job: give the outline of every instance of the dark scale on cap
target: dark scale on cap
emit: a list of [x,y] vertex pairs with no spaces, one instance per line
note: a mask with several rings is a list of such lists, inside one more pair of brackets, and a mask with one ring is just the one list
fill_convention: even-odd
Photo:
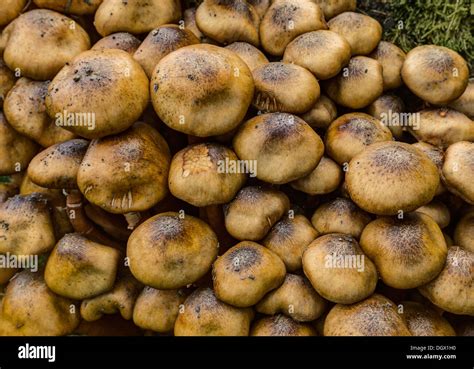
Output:
[[277,223],[275,225],[272,229],[269,235],[273,237],[274,237],[280,241],[289,240],[294,236],[295,228],[293,222],[293,220],[289,218],[285,218]]
[[166,241],[171,240],[175,240],[179,238],[183,238],[185,234],[184,220],[180,219],[179,216],[165,215],[159,217],[153,221],[153,223],[149,224],[150,234],[150,239],[159,241],[161,240]]
[[347,77],[344,75],[345,78],[351,78],[355,79],[363,77],[364,75],[368,73],[367,65],[364,59],[352,58],[349,63],[348,68],[348,72],[349,72]]
[[88,141],[79,139],[72,140],[59,144],[51,154],[52,157],[58,154],[62,156],[68,156],[73,157],[78,155],[84,155],[88,147],[89,143]]
[[232,11],[234,11],[241,14],[252,21],[253,19],[251,9],[249,5],[246,1],[242,0],[218,0],[216,1],[217,5],[227,7]]
[[404,219],[399,220],[390,218],[388,221],[388,226],[386,229],[385,234],[387,242],[391,247],[396,248],[397,252],[400,256],[400,260],[405,264],[418,264],[423,258],[425,256],[422,251],[423,247],[423,233],[424,229],[421,219],[411,214],[407,214]]
[[426,67],[431,69],[439,73],[451,72],[454,67],[454,61],[452,57],[447,53],[443,51],[436,49],[429,49],[425,55],[426,61],[425,63]]
[[263,196],[264,192],[262,187],[260,186],[248,186],[240,190],[235,199],[236,200],[248,202],[253,203],[255,203],[261,200]]
[[358,208],[357,207],[353,202],[348,199],[340,197],[339,197],[328,203],[328,209],[331,210],[335,211],[340,215],[346,212],[357,212]]
[[232,271],[238,273],[249,269],[258,265],[261,260],[261,256],[260,252],[253,247],[249,246],[243,246],[231,251],[227,256],[227,264],[229,269],[230,267]]
[[273,9],[272,18],[272,22],[278,26],[283,28],[285,31],[289,28],[290,22],[294,20],[295,13],[300,9],[298,6],[291,4],[286,4],[282,6]]
[[266,132],[267,137],[267,141],[282,140],[292,135],[294,135],[303,131],[303,121],[299,118],[293,115],[284,113],[277,113],[266,116],[264,122],[264,128]]
[[363,307],[358,307],[355,313],[357,314],[353,318],[354,324],[358,327],[358,331],[367,332],[367,335],[392,335],[394,331],[398,331],[399,324],[399,320],[393,318],[397,318],[397,314],[390,303],[384,303],[377,300],[364,302]]
[[287,80],[294,74],[293,71],[292,66],[284,63],[275,62],[273,63],[269,63],[257,71],[257,78],[260,77],[262,81],[275,83]]
[[296,334],[297,330],[296,323],[290,318],[280,314],[275,316],[270,319],[271,325],[271,331],[273,336],[291,336]]
[[345,234],[332,234],[326,237],[326,241],[325,243],[326,249],[329,253],[333,253],[337,255],[353,255],[362,254],[362,251],[360,249],[358,253],[357,251],[358,247],[357,246],[356,241],[352,236]]
[[410,171],[419,167],[419,157],[411,151],[398,145],[391,145],[372,152],[372,163],[381,171],[385,173],[398,173]]
[[366,145],[368,145],[373,142],[374,137],[376,134],[376,126],[370,120],[361,118],[351,118],[346,122],[338,127],[338,131],[348,132],[353,134],[363,140]]

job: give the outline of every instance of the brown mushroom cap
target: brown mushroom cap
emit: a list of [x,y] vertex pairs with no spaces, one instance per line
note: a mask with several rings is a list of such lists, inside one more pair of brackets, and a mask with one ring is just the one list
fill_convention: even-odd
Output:
[[197,26],[196,21],[196,9],[195,7],[191,7],[186,9],[183,14],[185,28],[191,31],[200,41],[204,43],[211,40],[209,40],[207,38],[201,31]]
[[357,6],[357,0],[311,0],[320,6],[323,11],[325,18],[328,20],[344,12],[355,11]]
[[174,196],[198,207],[227,203],[232,200],[240,189],[244,184],[246,179],[245,168],[240,168],[237,157],[232,150],[222,145],[213,143],[189,146],[179,152],[174,156],[170,167],[168,184],[171,192]]
[[351,236],[337,233],[333,233],[319,237],[308,246],[303,255],[303,269],[305,274],[317,292],[323,297],[329,300],[337,303],[350,304],[364,299],[371,295],[374,291],[378,280],[376,268],[372,262],[363,252],[355,238]]
[[24,8],[27,3],[27,0],[4,0],[2,3],[2,11],[0,14],[0,28],[6,25],[19,16],[19,15]]
[[392,94],[383,94],[367,107],[367,113],[380,121],[389,128],[393,136],[399,139],[402,137],[405,124],[404,117],[405,105],[402,99],[396,95]]
[[401,303],[403,309],[400,314],[404,319],[408,328],[413,336],[455,336],[456,334],[450,323],[434,309],[426,306],[418,302],[406,301]]
[[260,40],[265,51],[270,54],[278,56],[283,55],[286,47],[293,39],[302,34],[309,32],[327,28],[323,13],[320,7],[311,0],[274,0],[265,14],[260,25]]
[[416,211],[427,215],[431,217],[438,225],[441,229],[445,228],[449,225],[451,218],[450,211],[448,207],[442,202],[438,200],[434,200],[428,204],[416,209]]
[[429,282],[439,274],[443,267],[446,259],[447,251],[446,243],[440,228],[432,218],[422,213],[415,212],[406,215],[401,219],[386,217],[379,218],[368,224],[361,235],[360,242],[362,249],[375,264],[384,283],[389,286],[400,289],[406,289],[415,288]]
[[474,78],[470,79],[467,87],[463,94],[457,99],[450,103],[449,106],[450,107],[466,115],[471,119],[474,119]]
[[456,52],[448,48],[434,45],[422,45],[413,49],[408,53],[402,69],[402,77],[404,82],[413,93],[424,100],[432,104],[442,105],[452,102],[462,95],[468,85],[469,71],[466,61]]
[[336,32],[345,38],[350,44],[352,55],[368,55],[375,49],[381,40],[383,29],[379,22],[373,18],[363,14],[352,12],[344,12],[333,18],[328,23],[329,30]]
[[248,43],[244,42],[234,42],[225,47],[238,55],[247,65],[251,71],[257,68],[269,63],[269,61],[265,55],[259,49],[252,45]]
[[131,34],[126,32],[117,32],[119,33],[114,33],[99,40],[92,46],[91,50],[97,50],[99,51],[107,49],[117,49],[125,51],[132,55],[133,55],[140,46],[141,42],[138,38]]
[[4,100],[5,100],[8,93],[13,87],[15,84],[16,79],[15,75],[6,65],[2,58],[0,56],[0,107],[1,109],[4,104]]
[[359,109],[368,106],[378,98],[383,92],[383,82],[382,65],[376,60],[363,56],[357,56],[350,59],[349,64],[342,71],[339,75],[327,81],[325,85],[327,95],[334,101],[340,105],[353,109]]
[[212,39],[224,44],[240,41],[247,42],[255,46],[259,46],[259,31],[260,17],[255,8],[244,0],[229,0],[225,1],[217,0],[203,0],[196,10],[196,23],[201,32]]
[[47,112],[51,117],[56,119],[56,124],[83,137],[91,139],[119,133],[130,127],[141,115],[149,101],[148,80],[140,65],[125,51],[114,49],[107,49],[102,51],[93,50],[82,53],[75,58],[57,74],[49,86],[46,101]]
[[298,214],[285,217],[275,224],[262,242],[263,245],[278,255],[282,259],[286,266],[287,270],[292,271],[301,269],[302,265],[302,255],[307,246],[319,235],[305,216]]
[[248,3],[253,6],[260,18],[264,18],[263,17],[270,6],[272,1],[273,0],[247,0]]
[[198,38],[189,30],[177,25],[171,24],[169,25],[164,25],[151,31],[137,49],[133,56],[136,61],[140,64],[150,79],[156,66],[161,59],[170,53],[182,47],[200,43]]
[[93,14],[97,9],[103,0],[86,0],[88,1],[80,0],[32,0],[37,7],[50,9],[58,12],[70,14],[79,15]]
[[325,129],[336,119],[338,115],[336,106],[333,101],[323,94],[319,98],[313,107],[307,112],[300,116],[303,120],[307,122],[313,129]]
[[[12,268],[2,267],[0,270],[0,285],[3,285],[8,284],[8,283],[16,273],[20,271],[20,269],[18,268]],[[0,316],[1,314],[1,307],[0,309]],[[1,301],[0,303],[1,305]],[[1,317],[0,319],[1,321]],[[0,324],[1,326],[1,322]]]
[[45,99],[47,93],[49,82],[34,81],[22,76],[16,83],[6,97],[4,104],[4,113],[9,122],[15,130],[38,143],[44,147],[48,147],[58,143],[73,139],[76,135],[56,125],[46,112]]
[[24,177],[25,177],[24,172],[20,172],[6,176],[0,176],[0,203],[5,202],[9,198],[17,194],[18,194],[20,187]]
[[300,118],[286,113],[272,113],[258,116],[249,120],[241,126],[239,132],[234,136],[233,145],[234,149],[239,158],[243,160],[256,160],[257,168],[256,177],[268,183],[279,184],[287,183],[305,176],[315,169],[323,154],[324,146],[320,138],[309,125]]
[[249,241],[245,241],[237,244],[217,259],[213,266],[212,270],[214,289],[217,298],[222,301],[234,306],[241,307],[249,307],[257,303],[270,291],[280,286],[285,279],[286,271],[283,261],[274,253],[268,249],[254,242]]
[[392,141],[393,137],[390,130],[377,119],[364,113],[350,113],[342,116],[333,121],[326,131],[325,142],[326,153],[333,159],[340,164],[348,163],[352,158],[364,150],[368,146],[377,142]]
[[99,295],[112,289],[115,279],[120,256],[120,252],[113,248],[93,242],[81,235],[76,233],[72,233],[64,236],[57,244],[50,255],[47,262],[45,270],[45,279],[46,283],[51,290],[61,296],[79,300],[88,298]]
[[279,62],[273,62],[264,65],[253,70],[253,76],[255,84],[255,94],[252,105],[261,111],[268,112],[284,112],[297,114],[301,114],[310,110],[318,100],[320,95],[320,88],[318,82],[314,76],[306,69],[297,65]]
[[36,255],[44,253],[53,248],[55,243],[55,237],[53,221],[51,217],[50,206],[46,197],[38,193],[34,193],[29,195],[17,195],[8,199],[3,203],[0,204],[0,254],[10,253],[14,255]]
[[181,132],[200,137],[218,135],[226,133],[237,127],[242,121],[253,98],[254,86],[251,72],[243,60],[238,57],[234,52],[217,46],[200,44],[181,48],[163,58],[155,68],[150,86],[152,102],[155,110],[160,118],[171,128]]
[[279,314],[273,316],[262,318],[254,323],[252,326],[250,334],[252,336],[316,336],[316,330],[311,325],[298,322],[284,315]]
[[443,179],[449,191],[459,196],[467,202],[474,205],[474,142],[462,141],[449,146],[445,153],[445,158],[442,173]]
[[460,141],[474,141],[474,122],[463,114],[451,109],[444,108],[440,109],[429,109],[423,110],[415,114],[410,114],[408,129],[413,136],[419,141],[423,141],[445,149],[450,145]]
[[325,156],[323,156],[317,166],[310,174],[295,181],[289,185],[295,189],[311,195],[321,195],[331,193],[337,189],[343,178],[343,173],[341,167],[331,159]]
[[347,190],[352,200],[362,209],[378,215],[394,215],[400,211],[407,212],[412,211],[430,202],[436,193],[440,181],[438,170],[435,165],[424,153],[408,144],[399,142],[380,142],[372,145],[357,155],[350,161],[346,177]]
[[213,291],[209,288],[200,288],[195,291],[185,300],[183,313],[178,314],[174,328],[174,336],[249,336],[250,324],[254,312],[249,308],[238,308],[227,304],[217,299]]
[[0,175],[10,175],[25,170],[29,162],[35,155],[37,151],[37,145],[32,141],[26,137],[21,135],[15,130],[11,126],[7,121],[3,113],[0,110]]
[[79,189],[90,202],[112,213],[122,214],[134,211],[143,211],[149,209],[164,198],[168,191],[167,184],[170,156],[168,145],[162,136],[152,127],[144,123],[138,122],[128,130],[118,135],[107,137],[93,141],[89,147],[79,169],[77,180]]
[[79,168],[89,145],[89,141],[82,139],[74,139],[51,146],[37,154],[31,161],[28,170],[28,175],[32,182],[42,187],[57,189],[72,189],[77,188],[77,176]]
[[359,238],[364,228],[371,220],[370,215],[356,206],[351,200],[342,197],[338,197],[333,200],[319,206],[314,213],[311,220],[314,227],[320,234],[341,233],[351,235],[356,238]]
[[[442,172],[442,168],[444,160],[444,151],[441,149],[425,142],[418,142],[411,145],[415,147],[425,153],[431,161],[435,164],[438,169],[440,176]],[[441,180],[436,193],[438,195],[445,192],[446,190],[445,186]]]
[[378,294],[375,294],[365,300],[351,305],[343,305],[339,304],[332,308],[326,318],[324,325],[324,336],[410,336],[410,333],[403,318],[398,314],[396,305],[386,297]]
[[80,319],[78,311],[70,309],[74,306],[72,301],[55,294],[48,288],[43,279],[42,273],[34,273],[26,270],[17,274],[11,281],[8,286],[4,297],[1,303],[0,320],[0,335],[5,336],[58,336],[71,334],[79,324]]
[[401,74],[402,67],[406,58],[406,55],[404,51],[394,44],[386,41],[380,41],[376,48],[369,56],[379,62],[383,68],[383,78],[384,90],[389,90],[397,88],[403,84]]
[[152,330],[156,332],[165,333],[173,331],[174,326],[182,305],[186,298],[186,294],[185,290],[159,290],[146,286],[139,295],[135,303],[133,311],[133,322],[142,329]]
[[455,314],[470,315],[474,315],[474,286],[473,282],[474,264],[474,253],[468,250],[458,246],[449,247],[446,263],[440,274],[433,280],[429,283],[419,288],[419,291],[434,304],[444,310]]
[[325,80],[336,76],[349,61],[351,57],[351,48],[347,40],[338,34],[338,33],[326,30],[320,30],[309,32],[299,36],[289,43],[285,50],[283,61],[289,63],[293,63],[305,68],[312,72],[318,79]]
[[306,278],[295,274],[287,274],[283,283],[280,287],[270,292],[257,304],[256,309],[259,313],[270,315],[281,313],[288,316],[296,321],[302,322],[313,321],[321,316],[326,306],[326,301],[320,296],[316,292]]
[[128,32],[134,34],[140,34],[148,32],[164,24],[171,23],[178,21],[181,17],[181,8],[180,1],[176,0],[136,0],[124,2],[120,0],[103,0],[95,14],[94,24],[99,34],[103,37],[116,32]]
[[3,56],[6,63],[11,70],[20,69],[22,75],[37,80],[45,80],[53,78],[64,65],[80,53],[90,48],[89,36],[83,28],[72,19],[54,11],[42,9],[35,9],[21,15],[5,30],[7,39]]
[[183,287],[196,281],[206,274],[209,270],[218,253],[218,241],[215,233],[206,223],[197,218],[187,215],[182,216],[173,212],[166,212],[154,216],[137,227],[128,240],[127,253],[129,260],[131,272],[138,280],[147,285],[159,289],[175,289]]
[[461,218],[457,224],[454,233],[454,240],[455,244],[460,246],[467,250],[468,250],[474,253],[474,211],[472,211],[467,213],[463,216]]

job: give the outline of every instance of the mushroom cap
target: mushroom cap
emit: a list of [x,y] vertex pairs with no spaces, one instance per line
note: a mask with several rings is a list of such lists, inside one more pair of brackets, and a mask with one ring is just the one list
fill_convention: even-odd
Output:
[[5,30],[7,39],[3,56],[6,63],[11,70],[20,69],[22,75],[37,80],[45,80],[52,79],[65,64],[69,62],[78,54],[91,48],[88,33],[74,20],[54,11],[43,9],[35,9],[21,15]]
[[253,98],[254,86],[251,72],[243,60],[238,57],[234,52],[217,46],[200,44],[181,48],[166,56],[159,62],[154,71],[150,86],[152,102],[155,110],[160,118],[171,128],[184,133],[200,137],[218,135],[226,133],[237,127],[242,121]]
[[46,98],[46,106],[48,114],[55,119],[56,124],[80,136],[91,139],[119,133],[130,127],[141,115],[148,103],[149,99],[148,80],[145,73],[139,64],[125,51],[114,49],[107,49],[102,51],[92,50],[82,53],[75,58],[57,74],[49,86]]
[[208,39],[206,37],[197,26],[196,21],[196,8],[194,7],[193,7],[185,9],[183,15],[184,20],[185,28],[191,31],[201,42],[206,43],[207,43]]
[[75,330],[79,323],[80,319],[79,312],[70,308],[73,306],[73,301],[57,295],[50,290],[45,283],[42,273],[35,273],[25,270],[16,275],[8,285],[5,294],[1,303],[0,316],[0,335],[5,336],[59,336],[71,334]]
[[21,12],[24,8],[27,3],[27,0],[4,0],[2,3],[2,11],[0,15],[0,27],[6,26],[6,25],[19,16]]
[[310,110],[317,101],[320,95],[320,89],[317,79],[306,69],[294,64],[278,62],[264,64],[264,65],[253,70],[253,76],[255,84],[255,95],[253,101],[253,106],[261,111],[268,112],[284,112],[297,114],[301,114]]
[[260,37],[261,43],[265,51],[272,55],[279,56],[283,55],[285,49],[290,42],[298,36],[305,33],[322,29],[328,29],[321,8],[311,0],[274,0],[264,16],[260,24]]
[[243,42],[234,42],[225,47],[227,49],[232,51],[238,55],[247,65],[251,71],[257,68],[269,63],[269,61],[265,55],[257,48],[249,43]]
[[[436,166],[440,175],[441,176],[444,159],[444,151],[438,147],[432,145],[422,141],[412,144],[412,146],[420,150],[428,156],[428,157]],[[442,181],[440,181],[436,194],[437,195],[444,193],[446,190],[446,188]]]
[[107,49],[117,49],[125,51],[132,55],[134,54],[139,47],[141,43],[140,39],[129,33],[125,32],[117,32],[109,35],[99,40],[92,46],[91,50],[97,50],[99,51]]
[[258,15],[260,19],[264,16],[269,7],[270,7],[272,0],[247,0],[247,4],[248,3],[252,6],[253,6]]
[[455,100],[462,95],[468,85],[469,71],[466,61],[456,52],[448,48],[434,45],[423,45],[413,49],[408,53],[402,68],[402,77],[404,82],[413,93],[422,99],[432,104],[439,105],[447,104]]
[[405,321],[408,328],[413,336],[456,336],[454,329],[449,322],[434,309],[417,302],[409,301],[405,301],[401,303],[403,310],[401,314]]
[[6,176],[0,176],[0,203],[5,202],[9,198],[17,194],[18,194],[21,184],[25,176],[23,171],[17,173]]
[[451,218],[450,211],[448,207],[442,202],[438,200],[434,200],[428,204],[416,209],[416,211],[427,215],[431,217],[438,225],[441,229],[445,228],[449,225]]
[[257,304],[256,308],[257,312],[269,315],[273,315],[281,313],[299,322],[305,322],[312,321],[320,317],[324,311],[326,306],[326,301],[320,296],[317,293],[306,278],[295,274],[287,274],[283,283],[280,287],[270,292]]
[[285,265],[281,259],[274,253],[268,249],[254,242],[248,241],[243,241],[234,246],[216,260],[213,266],[212,272],[214,289],[217,298],[222,301],[231,305],[239,307],[249,307],[257,303],[270,291],[278,287],[283,283],[286,273]]
[[6,65],[2,58],[0,56],[0,107],[1,109],[4,104],[4,100],[5,100],[8,93],[13,87],[15,85],[16,79],[15,75]]
[[77,176],[79,168],[89,145],[89,141],[82,139],[74,139],[51,146],[42,151],[32,159],[28,168],[28,175],[32,182],[42,187],[56,189],[73,189],[77,188]]
[[189,30],[180,26],[173,24],[161,26],[151,31],[137,49],[133,56],[136,61],[140,64],[150,79],[156,66],[161,59],[172,52],[182,47],[200,43],[199,39]]
[[6,97],[3,108],[5,116],[15,130],[40,144],[41,146],[46,147],[62,142],[73,139],[76,135],[56,125],[46,112],[45,99],[47,93],[49,82],[37,81],[22,77],[16,83]]
[[189,146],[177,153],[173,158],[170,169],[168,183],[171,193],[176,197],[198,207],[227,203],[232,200],[246,181],[245,168],[240,168],[237,155],[230,149],[222,145],[213,143],[205,143],[196,145]]
[[343,172],[340,166],[329,157],[323,156],[314,170],[308,175],[290,183],[291,187],[299,191],[312,195],[321,195],[330,193],[336,190],[339,186],[343,178]]
[[392,94],[384,94],[379,97],[367,107],[367,113],[380,121],[389,128],[393,136],[398,139],[402,138],[405,123],[403,120],[403,114],[405,111],[405,105],[402,99],[396,95]]
[[314,106],[307,112],[300,116],[303,120],[307,122],[313,129],[326,129],[338,116],[336,104],[330,99],[326,96],[321,94],[319,98],[316,102]]
[[245,0],[229,0],[225,1],[217,0],[203,0],[197,8],[195,17],[197,25],[201,32],[212,39],[217,41],[222,44],[226,44],[238,41],[242,41],[247,42],[255,46],[259,46],[259,31],[260,17],[255,8]]
[[326,153],[333,159],[340,164],[348,163],[352,158],[363,151],[368,146],[374,143],[388,141],[392,141],[393,137],[390,130],[379,120],[365,113],[350,113],[341,116],[331,123],[326,132],[325,143]]
[[324,148],[323,142],[316,132],[305,122],[299,117],[284,113],[271,113],[257,116],[244,123],[234,137],[233,146],[238,157],[243,160],[256,160],[257,168],[256,178],[269,183],[281,184],[290,182],[305,176],[313,171],[323,156]]
[[401,70],[406,58],[406,55],[404,51],[394,44],[386,41],[380,41],[374,51],[369,56],[379,62],[383,68],[383,80],[384,90],[391,90],[400,87],[403,83],[401,75]]
[[324,336],[410,336],[410,333],[403,318],[398,314],[396,305],[390,299],[378,294],[373,294],[372,296],[360,302],[350,305],[345,305],[339,304],[333,307],[327,316],[324,325]]
[[256,241],[264,238],[271,228],[290,208],[290,202],[287,196],[283,192],[270,188],[258,186],[249,186],[241,189],[230,203],[224,207],[225,222],[225,226],[228,232],[235,238],[241,240],[249,240]]
[[465,115],[449,108],[441,108],[437,109],[426,109],[414,114],[410,114],[408,129],[411,134],[419,141],[423,141],[436,146],[446,149],[448,146],[460,141],[474,141],[474,122]]
[[85,155],[78,172],[77,181],[79,188],[87,200],[109,212],[117,214],[122,214],[135,211],[144,211],[155,205],[164,198],[168,191],[167,184],[169,167],[171,158],[167,143],[157,130],[144,123],[138,122],[129,129],[121,134],[92,141]]
[[321,296],[335,303],[351,304],[364,299],[371,295],[374,291],[378,280],[377,271],[373,263],[363,252],[355,238],[351,236],[339,233],[333,233],[319,237],[315,240],[306,248],[302,259],[304,272],[314,288]]
[[289,63],[293,63],[305,68],[312,72],[318,79],[323,80],[335,77],[349,61],[351,57],[351,48],[347,40],[337,33],[327,30],[319,30],[317,31],[309,32],[299,36],[289,43],[285,50],[283,61]]
[[37,193],[26,195],[17,195],[8,199],[4,202],[0,204],[0,253],[3,254],[9,253],[13,255],[36,255],[45,253],[54,247],[55,241],[55,237],[53,221],[51,215],[50,205],[47,199],[44,195]]
[[474,78],[470,79],[467,87],[463,94],[458,98],[449,104],[449,108],[450,107],[466,115],[471,119],[474,119]]
[[348,192],[351,198],[360,208],[371,213],[379,215],[394,215],[400,211],[407,212],[412,211],[430,202],[436,193],[440,180],[437,167],[424,153],[408,144],[399,142],[382,142],[373,144],[356,156],[350,161],[346,175],[346,183]]
[[249,308],[238,308],[227,304],[217,299],[212,289],[208,288],[198,288],[185,300],[183,313],[178,314],[174,328],[174,336],[249,336],[250,324],[254,312]]
[[99,34],[103,37],[116,32],[128,32],[134,34],[140,34],[148,32],[164,24],[171,23],[178,21],[181,17],[181,8],[180,1],[176,0],[135,0],[131,1],[111,0],[103,0],[95,14],[94,24]]
[[187,296],[186,291],[181,289],[171,290],[159,290],[146,286],[142,291],[136,300],[133,311],[133,322],[142,329],[151,330],[156,332],[165,333],[173,331],[175,323],[180,311],[180,307],[184,302]]
[[357,6],[357,0],[311,0],[320,6],[323,12],[326,19],[328,20],[344,12],[355,11]]
[[301,269],[302,265],[302,255],[307,246],[319,235],[305,216],[296,213],[293,217],[287,216],[282,219],[275,224],[262,242],[263,245],[278,255],[285,264],[287,271],[295,271]]
[[454,233],[454,240],[455,244],[460,246],[467,250],[474,253],[474,211],[472,211],[467,213],[463,216],[461,218],[457,224]]
[[218,242],[216,234],[206,223],[199,219],[188,215],[181,216],[180,214],[172,212],[165,212],[154,216],[137,227],[130,236],[127,247],[127,253],[132,274],[141,282],[149,286],[159,289],[177,289],[195,282],[208,272],[218,253]]
[[37,154],[37,145],[28,138],[20,134],[15,130],[12,127],[7,121],[3,113],[0,110],[0,175],[8,175],[17,173],[26,169],[30,160]]
[[46,283],[50,289],[58,295],[78,300],[82,300],[105,293],[113,288],[117,270],[120,259],[120,252],[113,248],[91,241],[82,235],[75,233],[69,233],[59,240],[49,257],[46,266],[44,275]]
[[419,288],[420,293],[429,299],[434,304],[444,310],[455,314],[466,315],[474,315],[474,286],[473,282],[474,266],[474,253],[468,250],[458,246],[451,246],[448,250],[447,258],[444,267],[437,277],[429,283]]
[[383,92],[383,72],[382,65],[376,60],[363,56],[357,56],[350,59],[349,63],[342,71],[339,75],[325,82],[326,93],[330,98],[338,104],[353,109],[360,109],[369,105],[377,99]]
[[103,0],[86,0],[88,1],[80,0],[32,0],[37,7],[50,9],[58,12],[72,14],[77,15],[81,15],[94,14],[97,9]]
[[322,235],[333,233],[341,233],[353,236],[358,239],[366,225],[371,222],[371,216],[367,213],[359,208],[349,199],[341,197],[338,197],[319,206],[314,213],[311,219],[311,221],[316,231]]
[[308,324],[298,322],[282,314],[261,318],[252,325],[250,336],[316,336],[317,334],[315,328]]
[[457,195],[470,204],[474,205],[474,142],[463,141],[450,145],[445,153],[445,158],[442,171],[443,179],[449,191]]
[[400,289],[406,289],[415,288],[431,281],[440,273],[446,260],[447,248],[443,234],[436,222],[430,216],[417,212],[405,214],[403,220],[392,217],[381,217],[368,224],[361,235],[360,244],[365,253],[375,264],[382,280],[386,285]]
[[352,55],[368,55],[375,49],[381,40],[383,29],[379,22],[373,18],[363,14],[352,12],[344,12],[331,19],[328,23],[329,30],[336,32],[345,38],[348,42],[350,44]]

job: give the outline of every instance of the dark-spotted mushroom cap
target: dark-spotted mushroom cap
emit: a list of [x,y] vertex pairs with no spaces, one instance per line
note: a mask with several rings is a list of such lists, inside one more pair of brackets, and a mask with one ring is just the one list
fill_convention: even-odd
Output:
[[474,119],[474,78],[470,79],[467,87],[463,94],[457,99],[450,103],[449,106],[450,107],[466,115],[471,119]]
[[277,314],[269,317],[265,317],[255,322],[252,326],[250,334],[252,336],[261,336],[265,337],[272,336],[317,336],[316,329],[309,324],[301,323],[296,321],[291,318],[281,314]]
[[307,112],[300,116],[303,120],[309,124],[313,129],[326,129],[338,116],[336,104],[330,99],[326,95],[321,95],[313,107]]
[[431,217],[438,225],[442,229],[447,227],[451,221],[451,217],[450,210],[446,204],[439,200],[436,199],[428,204],[416,209],[416,211],[427,215]]
[[[436,166],[441,177],[444,160],[444,151],[440,148],[432,145],[422,141],[412,144],[412,146],[420,150],[428,156],[428,157]],[[446,191],[446,188],[443,182],[444,181],[440,181],[438,188],[435,195],[438,195]]]
[[259,49],[252,45],[248,43],[244,42],[235,42],[225,47],[238,55],[247,65],[251,71],[257,68],[269,63],[269,61],[265,55]]
[[380,41],[378,45],[375,49],[369,56],[379,62],[383,68],[383,78],[384,90],[389,90],[397,88],[403,84],[401,74],[402,67],[406,58],[406,55],[404,51],[394,44],[386,41]]
[[449,146],[445,154],[445,158],[443,166],[442,175],[444,181],[449,191],[459,196],[467,202],[474,205],[474,142],[462,141]]
[[404,128],[408,122],[404,121],[405,104],[401,98],[394,94],[383,94],[368,106],[366,110],[368,114],[381,121],[386,126],[389,128],[395,138],[400,139],[403,134]]
[[355,11],[357,6],[357,0],[311,0],[319,5],[323,11],[325,18],[328,20],[344,12]]
[[408,144],[399,142],[380,142],[372,145],[357,155],[350,161],[346,175],[347,190],[352,200],[362,209],[378,215],[393,215],[414,210],[428,203],[433,199],[440,182],[438,170],[436,166],[424,153]]
[[337,189],[343,179],[343,171],[339,165],[329,157],[323,156],[314,170],[308,175],[290,183],[291,187],[299,191],[312,195],[321,195],[331,193]]
[[467,250],[474,252],[474,210],[472,210],[461,217],[455,228],[454,235],[454,240],[455,244],[460,246]]
[[97,9],[103,0],[44,0],[33,0],[35,5],[40,8],[45,8],[57,11],[58,12],[77,15],[82,15],[93,14]]
[[131,34],[126,32],[118,32],[102,38],[98,41],[92,46],[91,50],[119,49],[127,52],[132,55],[136,52],[141,43],[141,42],[138,38]]
[[405,319],[408,328],[413,336],[456,336],[454,329],[448,321],[434,309],[419,302],[409,301],[403,301],[399,306],[400,315]]

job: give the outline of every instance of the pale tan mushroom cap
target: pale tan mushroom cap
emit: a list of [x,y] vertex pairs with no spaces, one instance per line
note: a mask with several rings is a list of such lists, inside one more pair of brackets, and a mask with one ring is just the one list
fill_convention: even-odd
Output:
[[15,75],[6,65],[3,59],[0,56],[0,109],[3,105],[5,100],[8,93],[13,87],[15,85],[16,79]]
[[340,166],[334,161],[328,157],[323,156],[314,170],[308,175],[290,183],[291,187],[299,191],[301,191],[311,195],[321,195],[331,193],[337,189],[343,179],[343,172]]
[[300,323],[284,315],[279,314],[268,317],[261,318],[252,325],[250,336],[261,336],[265,337],[272,336],[317,336],[316,331],[310,324]]
[[248,43],[244,42],[234,42],[225,47],[238,55],[247,65],[251,71],[257,68],[269,63],[269,61],[265,55],[259,49],[252,45]]
[[92,46],[91,50],[117,49],[125,51],[133,55],[139,47],[141,43],[140,39],[129,33],[125,32],[118,32],[109,35],[99,40]]
[[408,328],[413,336],[456,336],[454,329],[449,322],[434,309],[418,302],[406,301],[400,304],[402,307],[400,314],[405,320]]
[[383,124],[389,128],[395,138],[401,139],[407,123],[406,119],[407,113],[404,114],[405,110],[405,104],[401,98],[394,94],[384,94],[379,97],[366,108],[367,113],[375,118],[380,120]]
[[469,251],[474,252],[474,211],[472,211],[467,213],[461,218],[456,226],[454,233],[454,243],[460,246]]
[[93,14],[97,9],[103,0],[34,0],[34,4],[40,8],[45,8],[53,10],[58,12],[77,15],[82,15]]
[[467,87],[463,94],[457,99],[450,103],[449,106],[450,107],[466,115],[471,119],[474,119],[474,78],[470,79]]
[[449,146],[447,150],[446,150],[442,173],[443,179],[447,186],[448,190],[459,196],[467,202],[474,205],[474,142],[462,141]]
[[27,0],[4,0],[2,3],[2,11],[0,15],[0,28],[6,25],[16,18],[21,12],[24,8],[27,3]]
[[336,104],[330,99],[326,96],[321,94],[319,98],[316,102],[314,106],[307,112],[300,116],[303,120],[309,124],[312,128],[317,129],[325,129],[337,118],[338,114]]
[[403,83],[401,75],[401,70],[406,58],[406,55],[404,51],[394,44],[386,41],[380,41],[378,45],[375,49],[369,56],[379,62],[383,68],[383,72],[384,90],[391,90],[400,87]]

